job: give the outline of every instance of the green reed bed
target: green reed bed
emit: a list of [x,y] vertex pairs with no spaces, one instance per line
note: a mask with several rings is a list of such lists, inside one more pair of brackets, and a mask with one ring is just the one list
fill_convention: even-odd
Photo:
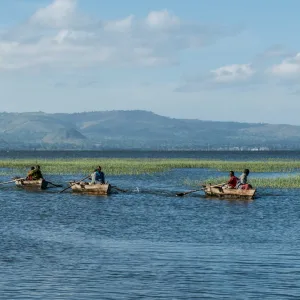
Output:
[[40,159],[36,160],[28,159],[0,160],[0,168],[2,174],[13,174],[17,172],[26,172],[33,165],[40,164],[44,174],[89,174],[93,169],[99,165],[103,166],[103,170],[107,175],[144,174],[149,174],[166,171],[171,169],[182,168],[205,168],[214,169],[218,171],[226,171],[233,170],[236,172],[242,172],[244,168],[249,168],[251,172],[288,172],[300,169],[300,161],[282,160],[252,161],[228,161],[208,160],[186,159],[112,159],[108,158],[94,159],[87,159]]
[[[281,178],[250,178],[249,183],[255,188],[300,188],[300,175],[295,175],[297,176],[292,176]],[[226,177],[218,177],[216,178],[209,178],[204,181],[190,180],[185,180],[184,183],[189,186],[195,188],[201,186],[201,188],[203,184],[207,184],[211,183],[212,185],[226,182],[229,179]]]
[[[152,174],[178,168],[199,168],[214,169],[221,172],[232,170],[238,173],[242,172],[244,168],[249,168],[251,172],[288,172],[300,169],[300,161],[282,160],[252,161],[227,161],[207,160],[185,159],[113,159],[105,158],[97,159],[40,159],[36,160],[28,159],[0,160],[0,175],[13,175],[24,176],[32,165],[41,164],[42,172],[46,175],[54,174],[56,175],[77,174],[89,174],[99,165],[101,165],[106,175],[129,175]],[[285,188],[300,188],[300,175],[281,178],[250,178],[250,183],[256,187]],[[185,184],[192,186],[199,186],[199,184],[208,183],[214,184],[228,181],[227,177],[208,178],[203,182],[186,180]]]
[[139,159],[76,159],[42,160],[31,160],[19,159],[17,160],[0,160],[1,174],[12,174],[18,172],[27,172],[30,167],[39,164],[44,174],[55,174],[59,175],[68,174],[90,174],[97,166],[101,165],[106,175],[127,175],[150,174],[157,172],[162,172],[174,167],[170,164],[158,161]]

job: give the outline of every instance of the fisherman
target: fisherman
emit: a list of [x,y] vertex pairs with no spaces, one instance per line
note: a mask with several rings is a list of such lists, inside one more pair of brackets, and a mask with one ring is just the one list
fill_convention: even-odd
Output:
[[38,164],[34,170],[34,172],[32,176],[33,180],[36,180],[43,179],[43,177],[42,173],[40,169],[40,167]]
[[239,178],[238,185],[237,183],[237,188],[242,189],[242,187],[243,185],[247,184],[247,181],[249,173],[250,173],[249,169],[245,169],[242,174]]
[[27,175],[26,180],[33,180],[33,175],[35,171],[35,168],[32,166],[30,170],[28,171]]
[[98,166],[98,168],[94,170],[95,171],[91,174],[91,178],[92,178],[90,185],[95,184],[99,182],[102,184],[105,184],[105,176],[101,169],[101,166]]
[[250,172],[249,169],[245,169],[239,179],[237,186],[238,189],[243,189],[245,190],[252,189],[252,186],[251,185],[247,183],[248,176]]
[[230,189],[235,189],[238,181],[238,178],[234,175],[234,171],[230,171],[229,175],[230,177],[225,186],[222,187]]

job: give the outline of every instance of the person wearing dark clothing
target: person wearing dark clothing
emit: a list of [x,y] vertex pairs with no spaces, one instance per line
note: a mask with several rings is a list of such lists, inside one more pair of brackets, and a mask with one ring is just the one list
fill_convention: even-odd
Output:
[[101,166],[98,166],[98,170],[97,168],[98,172],[98,177],[97,177],[99,181],[103,184],[105,183],[105,177],[104,172],[102,172]]
[[35,168],[32,166],[30,170],[28,171],[27,175],[26,180],[33,180],[33,175],[35,171]]
[[91,174],[92,179],[91,184],[95,184],[99,182],[102,184],[105,184],[105,176],[103,172],[101,171],[101,167],[99,166],[98,168],[93,171],[95,172]]
[[40,169],[40,167],[41,166],[37,165],[32,176],[34,181],[35,180],[43,179],[43,177],[42,173]]

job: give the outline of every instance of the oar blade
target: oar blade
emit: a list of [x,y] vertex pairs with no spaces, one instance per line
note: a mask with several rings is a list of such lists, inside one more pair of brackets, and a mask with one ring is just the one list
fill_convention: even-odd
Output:
[[55,184],[51,182],[47,181],[47,183],[55,187],[63,187],[63,185],[59,184]]
[[189,191],[180,193],[177,193],[176,196],[182,196],[195,192],[199,191],[197,190],[193,190]]
[[184,196],[188,194],[200,191],[204,190],[202,187],[201,189],[193,190],[185,192],[175,194],[177,195],[175,196]]
[[181,192],[183,193],[178,193],[175,195],[181,197],[185,195],[185,193]]
[[0,185],[2,185],[15,182],[14,179],[13,181],[3,182],[0,183]]

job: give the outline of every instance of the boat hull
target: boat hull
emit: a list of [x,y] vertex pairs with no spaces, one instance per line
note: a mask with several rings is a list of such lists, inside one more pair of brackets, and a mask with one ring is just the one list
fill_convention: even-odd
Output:
[[217,197],[222,198],[241,199],[254,199],[256,191],[255,189],[246,190],[238,189],[228,189],[221,187],[217,187],[209,186],[209,185],[204,187],[204,191],[207,197]]
[[48,182],[47,181],[43,179],[37,180],[30,180],[19,179],[15,180],[15,183],[17,187],[32,189],[41,189],[43,190],[47,188],[48,184]]
[[111,193],[111,185],[109,184],[94,184],[90,185],[89,183],[83,182],[78,183],[74,182],[70,182],[71,188],[73,192],[78,193],[85,193],[99,195],[107,195]]

